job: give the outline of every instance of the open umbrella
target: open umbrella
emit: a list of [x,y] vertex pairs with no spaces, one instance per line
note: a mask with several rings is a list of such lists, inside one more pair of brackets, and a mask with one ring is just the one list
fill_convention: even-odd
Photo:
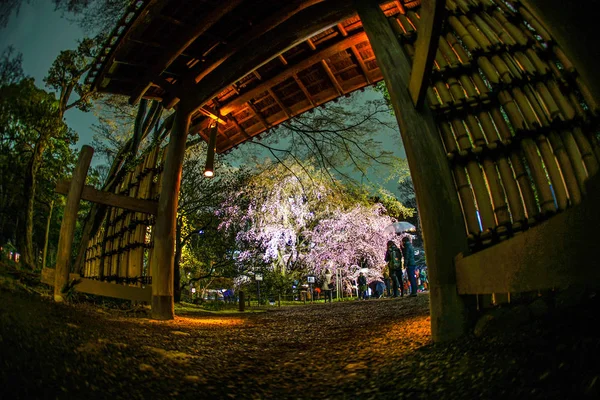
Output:
[[416,227],[412,224],[406,221],[400,221],[389,225],[385,228],[385,232],[388,233],[393,233],[400,234],[406,232],[414,232],[416,231]]

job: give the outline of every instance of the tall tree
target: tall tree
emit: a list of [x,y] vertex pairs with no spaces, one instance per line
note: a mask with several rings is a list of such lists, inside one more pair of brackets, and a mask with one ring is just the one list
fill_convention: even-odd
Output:
[[[384,231],[385,227],[393,222],[382,205],[370,203],[368,194],[360,194],[356,188],[348,191],[341,182],[334,183],[326,173],[313,167],[300,168],[297,164],[287,167],[282,164],[276,164],[266,168],[266,172],[254,177],[239,191],[228,198],[220,212],[222,219],[221,228],[235,231],[239,248],[238,261],[243,264],[259,259],[270,269],[278,271],[282,274],[297,270],[319,273],[326,267],[348,271],[352,264],[365,264],[376,270],[380,268],[386,240],[390,238]],[[395,207],[408,215],[412,212],[398,204]]]
[[[70,158],[69,144],[76,140],[76,136],[68,128],[58,113],[58,103],[53,95],[35,86],[33,79],[27,78],[15,83],[0,87],[0,126],[1,134],[3,179],[2,184],[2,205],[8,209],[26,210],[23,215],[18,212],[8,218],[17,217],[16,224],[19,228],[16,232],[23,261],[27,266],[34,267],[33,247],[33,232],[36,194],[38,190],[37,184],[40,177],[44,180],[51,181],[65,169]],[[41,169],[45,162],[48,168],[44,170]]]

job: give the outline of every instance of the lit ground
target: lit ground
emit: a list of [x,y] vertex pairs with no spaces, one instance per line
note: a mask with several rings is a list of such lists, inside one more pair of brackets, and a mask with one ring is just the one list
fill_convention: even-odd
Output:
[[7,289],[5,284],[0,290],[0,399],[62,398],[67,399],[217,399],[224,398],[247,399],[470,399],[474,398],[531,399],[598,398],[600,340],[592,325],[597,314],[583,318],[575,311],[527,324],[518,330],[519,334],[465,339],[449,345],[433,345],[430,337],[427,294],[412,298],[375,300],[276,308],[264,313],[242,314],[188,314],[168,322],[153,322],[144,316],[94,305],[57,305],[35,293]]

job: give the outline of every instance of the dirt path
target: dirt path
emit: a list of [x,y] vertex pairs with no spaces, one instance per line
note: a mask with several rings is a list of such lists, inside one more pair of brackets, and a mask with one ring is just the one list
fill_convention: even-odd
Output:
[[449,345],[432,345],[430,337],[427,295],[411,298],[346,302],[281,308],[258,314],[189,314],[167,322],[159,322],[89,305],[58,305],[34,295],[3,290],[0,294],[0,388],[3,399],[63,398],[68,399],[201,399],[205,398],[272,399],[418,399],[526,398],[531,399],[598,398],[600,339],[590,323],[569,312],[564,318],[533,322],[521,328],[518,335],[479,338],[471,337]]

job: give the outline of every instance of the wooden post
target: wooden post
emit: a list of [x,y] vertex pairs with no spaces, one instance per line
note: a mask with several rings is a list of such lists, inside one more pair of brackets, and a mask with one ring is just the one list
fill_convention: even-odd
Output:
[[437,128],[430,110],[426,106],[421,110],[415,109],[408,88],[411,69],[411,62],[404,53],[376,0],[353,0],[386,83],[399,126],[416,193],[429,269],[432,334],[434,341],[440,342],[457,338],[465,334],[468,326],[467,315],[469,308],[464,297],[457,295],[454,257],[467,249],[468,245],[460,205],[454,185],[450,168]]
[[77,164],[74,170],[66,202],[63,218],[61,224],[57,254],[54,290],[54,300],[61,303],[64,300],[62,290],[69,278],[69,265],[74,233],[81,195],[94,151],[92,147],[88,146],[83,146],[80,153]]
[[158,212],[154,229],[154,246],[150,266],[152,273],[152,318],[161,320],[174,319],[174,260],[176,221],[183,160],[185,152],[187,135],[190,123],[190,113],[181,100],[171,132],[162,178],[162,183],[158,207]]
[[50,207],[48,216],[47,221],[45,234],[42,261],[42,269],[46,267],[47,253],[49,237],[49,233],[51,222],[52,214],[54,205],[54,201],[53,199],[50,203]]

